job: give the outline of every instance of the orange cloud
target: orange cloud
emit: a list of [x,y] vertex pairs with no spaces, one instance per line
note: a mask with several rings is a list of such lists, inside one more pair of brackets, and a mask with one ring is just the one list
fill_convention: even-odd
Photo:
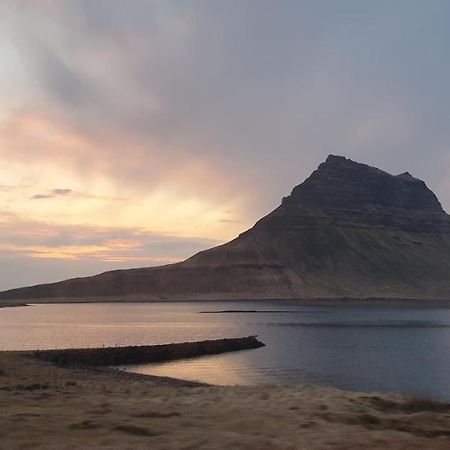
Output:
[[148,265],[163,264],[179,261],[198,251],[216,244],[217,242],[192,238],[185,238],[149,233],[144,230],[78,226],[60,226],[35,222],[25,222],[16,217],[0,216],[0,251],[4,256],[11,255],[27,258],[75,261],[89,260],[122,262],[127,264],[137,262]]
[[[143,149],[137,141],[114,135],[99,149],[95,140],[84,137],[51,121],[47,118],[21,111],[0,122],[0,167],[0,178],[9,184],[18,186],[15,190],[0,190],[0,210],[11,212],[25,219],[58,225],[81,225],[126,227],[179,236],[199,236],[224,241],[233,237],[243,230],[240,221],[241,198],[233,197],[227,202],[213,195],[217,188],[211,168],[206,162],[192,159],[189,163],[179,166],[175,164],[172,170],[165,172],[166,178],[159,175],[153,179],[155,168],[150,163],[153,155],[157,156],[156,150]],[[136,182],[130,174],[145,171],[148,166],[149,175],[144,184],[141,179]],[[156,166],[168,164],[155,158]]]

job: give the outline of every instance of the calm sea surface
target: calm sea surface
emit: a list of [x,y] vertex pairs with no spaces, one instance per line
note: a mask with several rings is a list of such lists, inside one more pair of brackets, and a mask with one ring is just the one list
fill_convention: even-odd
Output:
[[[0,350],[15,350],[169,343],[227,337],[239,337],[256,334],[266,344],[264,348],[189,360],[142,366],[135,366],[128,368],[136,372],[175,377],[218,384],[311,383],[354,390],[404,393],[450,400],[450,308],[378,307],[302,306],[287,302],[253,302],[153,303],[129,304],[79,304],[35,305],[29,307],[0,309]],[[225,310],[239,310],[248,312],[212,313]]]

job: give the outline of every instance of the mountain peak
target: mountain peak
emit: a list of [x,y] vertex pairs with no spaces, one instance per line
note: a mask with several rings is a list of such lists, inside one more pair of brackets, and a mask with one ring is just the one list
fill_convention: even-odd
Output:
[[329,154],[326,159],[325,162],[325,163],[330,164],[342,163],[349,162],[354,162],[349,159],[343,156],[339,155]]
[[416,180],[421,181],[416,178],[407,171],[405,172],[398,175],[397,174],[397,178],[402,178],[406,180]]
[[285,202],[313,208],[332,209],[356,209],[363,210],[370,207],[393,208],[403,210],[430,212],[443,212],[441,205],[434,194],[423,181],[415,178],[406,172],[398,176],[394,176],[382,170],[363,164],[355,162],[342,156],[329,155],[325,161],[301,184],[295,187]]

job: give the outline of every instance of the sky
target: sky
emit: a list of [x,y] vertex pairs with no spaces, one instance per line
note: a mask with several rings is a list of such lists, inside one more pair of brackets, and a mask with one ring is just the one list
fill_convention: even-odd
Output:
[[450,211],[450,2],[437,0],[226,0],[0,0],[0,290],[121,268],[158,265],[179,261],[196,252],[234,238],[274,208],[331,153],[346,156],[396,174],[407,171],[425,180],[438,196],[445,209]]

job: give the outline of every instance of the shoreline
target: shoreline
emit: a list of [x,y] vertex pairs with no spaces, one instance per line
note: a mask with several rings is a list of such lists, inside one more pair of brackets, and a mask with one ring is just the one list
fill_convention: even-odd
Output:
[[[213,304],[228,303],[275,303],[311,307],[404,307],[409,308],[413,307],[420,308],[450,308],[450,299],[419,299],[415,298],[411,299],[387,298],[341,298],[329,299],[325,298],[311,299],[271,299],[267,298],[257,299],[177,299],[154,299],[103,297],[80,297],[80,299],[71,297],[72,298],[59,298],[29,299],[25,302],[22,300],[4,300],[0,299],[0,308],[32,306],[34,305],[73,304],[124,304],[183,303]],[[203,311],[210,313],[216,311]]]
[[0,309],[3,308],[8,308],[21,307],[30,306],[30,304],[26,303],[1,303],[1,300],[0,302]]
[[366,449],[447,449],[450,444],[450,432],[448,428],[450,405],[429,400],[413,399],[396,395],[366,394],[305,385],[287,386],[236,386],[224,387],[196,384],[179,380],[135,374],[115,370],[80,367],[65,367],[30,357],[21,352],[0,352],[0,425],[2,429],[2,444],[7,448],[108,448],[112,449],[133,448],[176,449],[187,448],[220,449],[236,448],[247,449]]

